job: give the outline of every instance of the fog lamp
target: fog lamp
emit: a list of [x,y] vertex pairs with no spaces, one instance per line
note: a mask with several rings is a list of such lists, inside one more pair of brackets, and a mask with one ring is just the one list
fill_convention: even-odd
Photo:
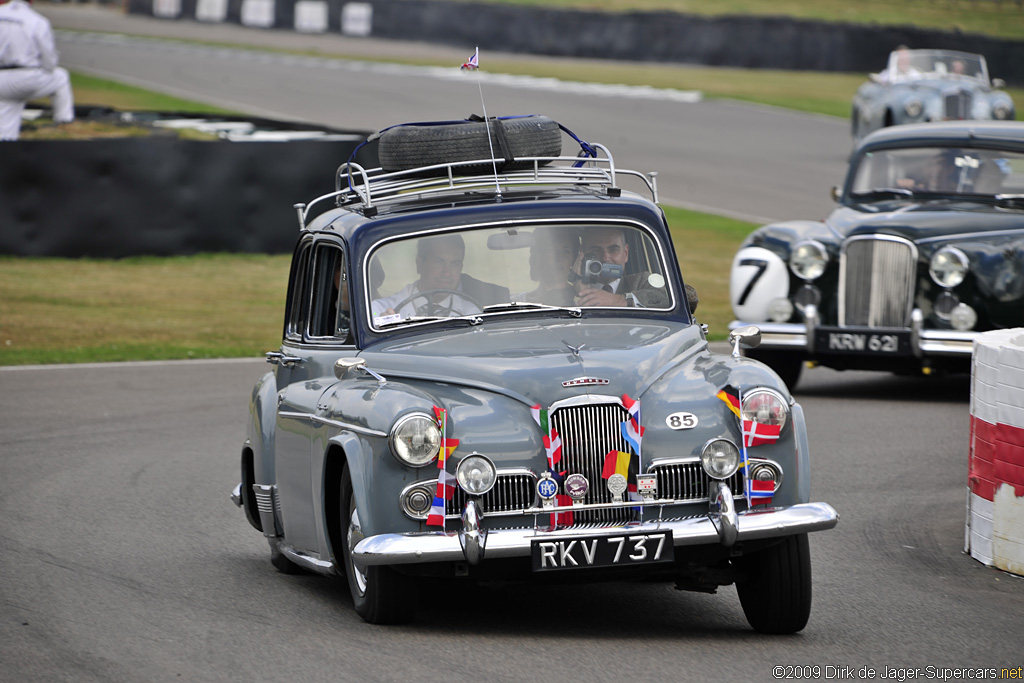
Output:
[[401,499],[401,504],[407,515],[416,518],[426,516],[430,509],[433,497],[433,492],[429,485],[418,485],[409,488],[403,492]]
[[794,310],[794,306],[788,299],[780,297],[772,300],[769,305],[768,316],[771,321],[779,323],[786,322],[791,318]]
[[478,454],[472,454],[462,459],[457,468],[456,477],[460,487],[470,495],[482,495],[486,493],[493,487],[496,480],[496,470],[494,464],[485,456]]
[[973,308],[966,304],[961,303],[952,310],[950,317],[950,322],[953,328],[957,330],[964,331],[973,329],[977,322],[977,314]]
[[707,443],[702,450],[701,457],[702,466],[707,474],[714,479],[725,479],[733,475],[739,467],[740,455],[738,447],[730,441],[725,439],[716,439]]
[[751,471],[751,478],[758,481],[773,481],[775,490],[778,489],[781,479],[781,472],[770,465],[766,464],[760,464],[754,466]]
[[955,307],[960,303],[958,297],[949,291],[943,291],[936,299],[934,305],[934,312],[939,319],[948,321]]
[[807,284],[799,288],[794,296],[794,301],[796,306],[799,310],[804,311],[808,305],[819,306],[821,301],[821,293],[818,288],[810,284]]

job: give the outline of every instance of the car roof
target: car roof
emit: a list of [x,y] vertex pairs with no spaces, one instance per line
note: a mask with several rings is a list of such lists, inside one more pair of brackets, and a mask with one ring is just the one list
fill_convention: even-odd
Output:
[[1024,122],[1010,121],[988,121],[973,120],[963,121],[935,122],[894,126],[876,131],[865,137],[857,149],[858,153],[875,148],[901,146],[953,145],[974,146],[1001,146],[1024,149]]

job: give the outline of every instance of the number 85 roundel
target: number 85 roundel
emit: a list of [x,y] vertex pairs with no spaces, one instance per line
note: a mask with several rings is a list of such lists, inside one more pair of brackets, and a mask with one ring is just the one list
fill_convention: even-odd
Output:
[[733,260],[730,279],[730,299],[735,316],[739,321],[758,322],[768,320],[769,305],[773,299],[787,297],[789,290],[789,278],[786,264],[777,254],[764,248],[752,246],[740,249]]

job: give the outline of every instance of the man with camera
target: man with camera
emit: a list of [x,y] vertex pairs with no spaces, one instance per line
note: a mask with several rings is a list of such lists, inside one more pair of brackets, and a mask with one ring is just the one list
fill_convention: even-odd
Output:
[[[582,231],[582,256],[579,271],[580,279],[578,284],[579,294],[577,306],[634,307],[660,307],[668,304],[668,297],[664,287],[664,277],[653,276],[647,271],[625,274],[625,268],[629,258],[629,248],[623,229],[611,226],[593,226]],[[661,287],[655,286],[659,280]]]

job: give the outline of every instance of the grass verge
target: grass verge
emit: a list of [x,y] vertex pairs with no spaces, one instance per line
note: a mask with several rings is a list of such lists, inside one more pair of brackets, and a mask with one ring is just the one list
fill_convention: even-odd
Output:
[[[0,365],[12,365],[259,356],[280,344],[290,256],[210,254],[184,257],[107,260],[0,257]],[[753,226],[746,223],[669,207],[666,211],[685,278],[697,289],[701,300],[698,312],[700,321],[709,324],[713,339],[725,339],[731,314],[728,299],[729,268],[736,248]]]

